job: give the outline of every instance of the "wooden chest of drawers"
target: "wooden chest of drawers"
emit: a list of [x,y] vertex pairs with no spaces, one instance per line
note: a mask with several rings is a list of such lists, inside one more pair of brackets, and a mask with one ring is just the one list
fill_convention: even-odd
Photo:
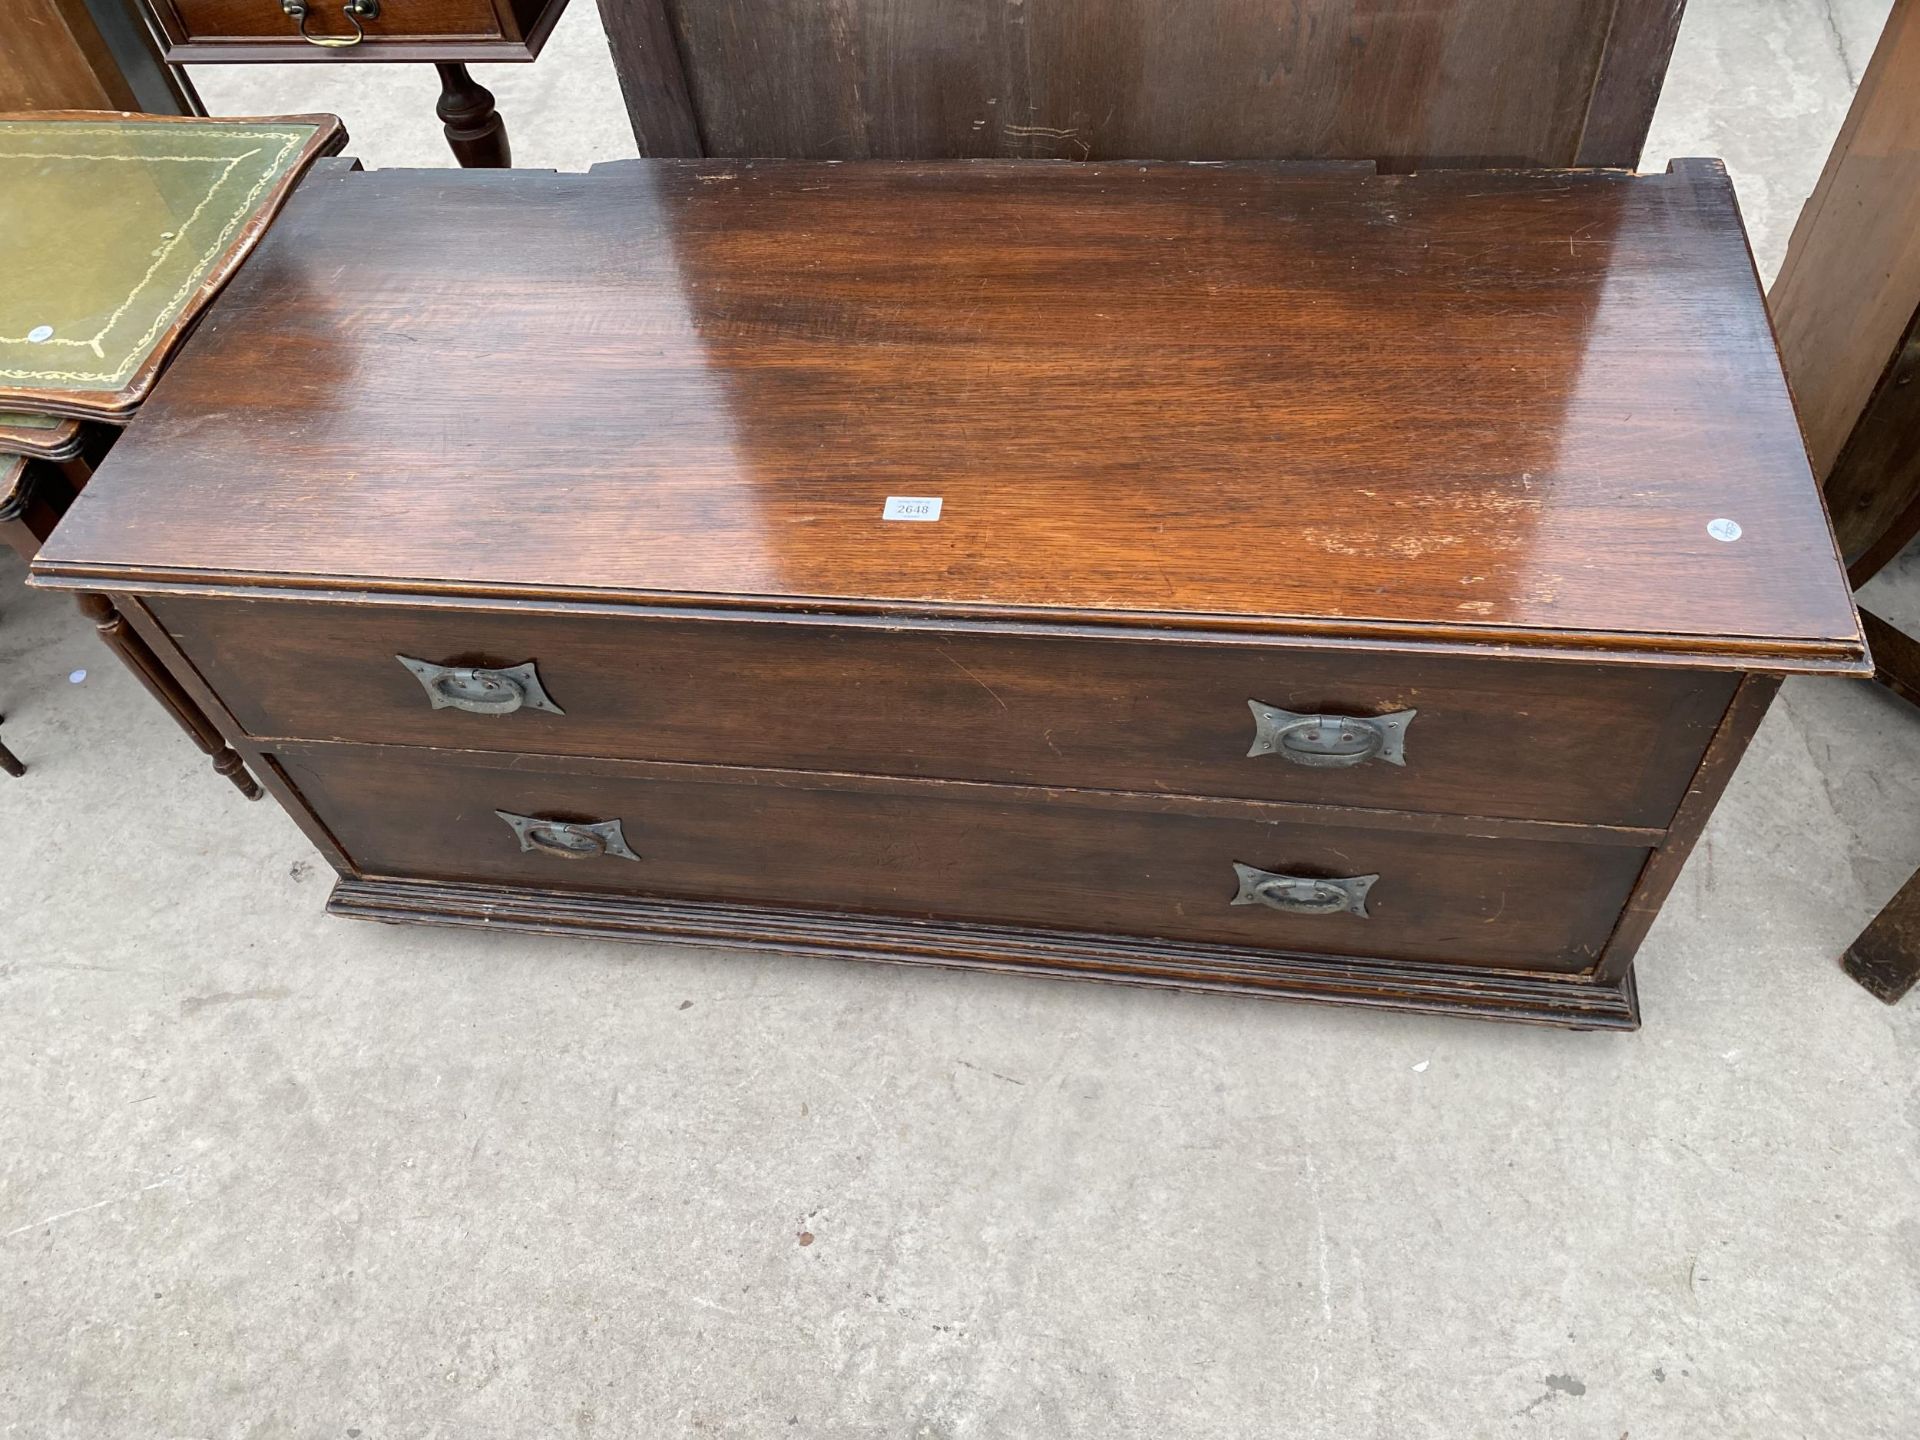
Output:
[[1783,673],[1866,673],[1857,621],[1805,460],[1726,176],[1708,161],[1653,176],[1564,172],[1374,177],[1362,167],[626,162],[583,176],[397,171],[316,175],[224,297],[34,566],[37,583],[109,595],[342,873],[330,907],[353,916],[735,944],[1606,1026],[1636,1023],[1631,959]]

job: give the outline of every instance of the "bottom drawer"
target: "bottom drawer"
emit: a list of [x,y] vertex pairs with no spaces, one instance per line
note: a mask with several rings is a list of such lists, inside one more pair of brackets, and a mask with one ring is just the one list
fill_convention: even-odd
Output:
[[[1571,973],[1591,969],[1649,853],[1638,847],[1560,839],[1488,838],[1376,828],[1365,812],[1344,812],[1352,823],[1318,823],[1284,807],[933,782],[338,745],[287,746],[272,756],[362,874],[891,915],[1227,944],[1302,953]],[[1310,883],[1379,877],[1363,887]],[[1300,879],[1263,881],[1254,871]]]

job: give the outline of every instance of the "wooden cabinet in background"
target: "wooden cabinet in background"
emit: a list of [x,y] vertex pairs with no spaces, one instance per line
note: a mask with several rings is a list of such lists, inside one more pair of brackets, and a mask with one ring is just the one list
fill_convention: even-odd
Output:
[[165,58],[170,65],[233,63],[339,63],[427,61],[435,64],[443,86],[436,110],[452,153],[463,167],[500,168],[511,164],[510,142],[491,92],[470,77],[468,63],[535,60],[565,8],[568,0],[143,0],[165,44]]
[[1299,159],[1360,158],[1392,170],[1535,165],[1632,167],[1637,163],[1683,12],[1684,0],[1218,0],[1181,4],[1158,0],[849,0],[599,0],[641,155],[823,158]]
[[143,111],[160,114],[195,114],[201,109],[189,84],[160,61],[159,49],[138,10],[139,0],[8,0],[0,9],[0,113],[81,110]]

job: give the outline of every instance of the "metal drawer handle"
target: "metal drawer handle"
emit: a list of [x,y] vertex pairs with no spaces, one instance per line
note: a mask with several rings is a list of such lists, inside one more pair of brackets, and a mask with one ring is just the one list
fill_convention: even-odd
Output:
[[449,667],[402,655],[394,657],[421,682],[434,709],[453,708],[475,714],[504,715],[525,708],[565,715],[545,692],[533,661],[507,668]]
[[1351,767],[1375,758],[1403,767],[1406,730],[1419,711],[1411,709],[1373,717],[1302,714],[1248,700],[1257,727],[1249,757],[1278,754],[1291,763],[1314,768]]
[[285,15],[298,21],[300,37],[309,44],[326,48],[347,48],[360,44],[367,36],[360,23],[362,19],[377,19],[380,13],[379,0],[347,0],[340,8],[355,32],[349,37],[323,36],[308,33],[307,27],[310,11],[304,0],[282,0],[282,10]]
[[617,819],[590,823],[560,821],[496,810],[496,814],[512,829],[524,852],[536,852],[571,860],[611,856],[637,862],[641,858],[629,848],[624,838],[621,821]]
[[1231,903],[1235,905],[1260,904],[1286,913],[1308,915],[1350,913],[1361,918],[1371,918],[1366,907],[1367,894],[1380,877],[1376,874],[1339,878],[1311,877],[1269,872],[1236,862],[1233,867],[1239,882],[1239,891]]

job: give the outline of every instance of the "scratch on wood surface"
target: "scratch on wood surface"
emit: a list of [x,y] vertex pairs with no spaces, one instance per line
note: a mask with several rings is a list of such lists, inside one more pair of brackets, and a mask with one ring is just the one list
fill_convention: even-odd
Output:
[[943,657],[965,674],[990,695],[1004,711],[1010,710],[1006,703],[992,687],[963,663],[946,651],[942,651]]

